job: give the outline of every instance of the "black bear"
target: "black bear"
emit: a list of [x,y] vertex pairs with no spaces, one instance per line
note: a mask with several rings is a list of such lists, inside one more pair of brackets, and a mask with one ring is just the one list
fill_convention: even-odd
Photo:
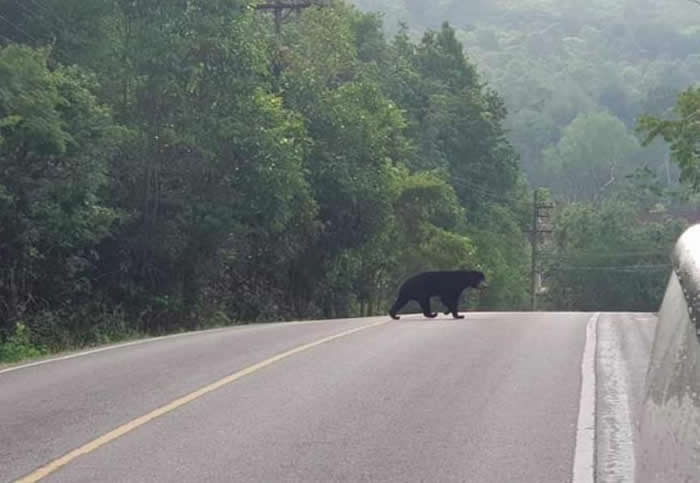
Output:
[[420,305],[424,315],[429,318],[435,318],[437,313],[431,313],[430,297],[439,296],[442,302],[447,308],[445,315],[451,313],[455,319],[461,319],[465,317],[458,314],[458,303],[462,291],[467,288],[481,289],[487,287],[485,276],[481,271],[455,270],[457,271],[434,271],[422,272],[407,279],[400,287],[398,298],[389,311],[389,315],[394,319],[398,320],[397,312],[411,300],[417,301]]

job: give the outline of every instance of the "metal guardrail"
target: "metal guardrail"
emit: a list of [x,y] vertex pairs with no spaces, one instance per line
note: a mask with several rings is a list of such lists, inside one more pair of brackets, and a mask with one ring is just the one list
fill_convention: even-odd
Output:
[[638,482],[672,483],[677,482],[700,482],[700,224],[685,231],[677,243],[673,255],[673,269],[659,314],[659,318],[647,375],[646,394],[639,424],[636,478]]

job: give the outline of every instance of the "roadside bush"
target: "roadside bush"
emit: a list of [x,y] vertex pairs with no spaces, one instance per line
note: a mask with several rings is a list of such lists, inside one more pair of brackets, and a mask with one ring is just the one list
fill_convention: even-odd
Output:
[[0,363],[6,362],[16,362],[25,359],[38,357],[44,354],[46,351],[32,343],[30,331],[22,322],[18,322],[15,327],[15,331],[4,343],[0,343]]

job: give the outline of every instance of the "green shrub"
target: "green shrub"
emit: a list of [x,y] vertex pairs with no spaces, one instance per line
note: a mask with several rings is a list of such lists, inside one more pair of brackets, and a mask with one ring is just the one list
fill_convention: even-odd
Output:
[[30,332],[22,322],[17,322],[14,334],[9,337],[4,343],[0,344],[0,362],[16,362],[24,359],[35,358],[45,354],[46,351],[42,348],[35,345],[31,342],[31,336]]

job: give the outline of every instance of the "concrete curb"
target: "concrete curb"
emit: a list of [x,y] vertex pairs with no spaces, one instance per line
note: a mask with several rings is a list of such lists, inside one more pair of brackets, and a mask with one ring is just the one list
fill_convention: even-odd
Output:
[[646,395],[640,421],[636,478],[638,482],[661,482],[666,483],[700,481],[700,328],[698,314],[700,307],[700,224],[687,230],[677,242],[673,255],[673,268],[660,311],[646,382]]

